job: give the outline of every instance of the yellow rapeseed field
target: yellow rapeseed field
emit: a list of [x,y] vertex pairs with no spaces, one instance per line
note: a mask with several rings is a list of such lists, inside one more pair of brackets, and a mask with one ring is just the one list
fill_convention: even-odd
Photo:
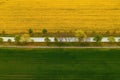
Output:
[[6,30],[5,31],[8,33],[24,32],[28,30],[27,29],[31,28],[37,31],[37,32],[41,31],[41,29],[45,28],[49,30],[50,31],[68,31],[72,30],[81,29],[88,31],[99,30],[99,31],[110,30],[120,30],[120,0],[0,0],[0,31]]

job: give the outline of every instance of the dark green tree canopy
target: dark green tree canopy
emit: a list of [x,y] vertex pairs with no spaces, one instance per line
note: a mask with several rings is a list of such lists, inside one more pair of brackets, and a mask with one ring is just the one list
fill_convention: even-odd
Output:
[[48,32],[47,29],[43,29],[42,32],[44,34],[46,34]]

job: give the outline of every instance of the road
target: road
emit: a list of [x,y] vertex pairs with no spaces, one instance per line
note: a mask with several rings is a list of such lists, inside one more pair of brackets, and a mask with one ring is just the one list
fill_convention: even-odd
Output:
[[[64,37],[60,38],[57,38],[59,42],[78,42],[78,38],[74,37]],[[31,39],[35,42],[45,42],[45,37],[31,37]],[[3,38],[4,43],[5,42],[8,42],[8,39],[11,39],[12,42],[15,42],[14,37],[0,37]],[[96,42],[92,39],[95,37],[89,37],[84,40],[87,42]],[[108,37],[103,37],[102,41],[100,42],[109,42]],[[115,42],[119,42],[120,38],[120,37],[115,37]],[[49,38],[51,42],[55,42],[54,39],[54,37],[49,37]]]

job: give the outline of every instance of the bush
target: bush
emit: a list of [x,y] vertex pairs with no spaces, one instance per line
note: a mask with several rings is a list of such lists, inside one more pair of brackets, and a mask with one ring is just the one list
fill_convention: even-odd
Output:
[[10,39],[8,39],[8,43],[11,43],[13,41]]
[[120,39],[117,41],[120,42]]
[[16,35],[14,38],[15,42],[18,44],[20,42],[20,38],[21,36],[20,35]]
[[0,38],[0,43],[3,43],[3,38]]
[[43,29],[42,32],[43,34],[47,34],[47,29]]
[[34,43],[34,40],[32,38],[31,41],[32,42]]
[[75,30],[75,35],[78,39],[80,43],[81,42],[85,40],[83,39],[87,37],[87,36],[85,32],[81,30],[77,30],[76,32]]
[[98,34],[97,33],[94,37],[94,41],[97,42],[101,42],[101,41],[103,37],[102,35]]
[[108,41],[111,42],[115,42],[115,38],[113,36],[109,36],[111,37],[108,37]]
[[55,36],[54,38],[54,41],[57,42],[58,42],[58,40]]
[[47,36],[45,39],[45,42],[50,42],[50,40]]
[[33,30],[31,29],[29,29],[28,32],[30,36],[33,36]]

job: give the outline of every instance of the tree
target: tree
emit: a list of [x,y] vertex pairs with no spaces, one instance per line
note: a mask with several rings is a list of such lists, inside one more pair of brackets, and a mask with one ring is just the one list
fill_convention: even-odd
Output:
[[110,35],[110,31],[108,31],[110,30],[106,31],[105,35]]
[[10,39],[8,39],[8,43],[11,43],[13,41]]
[[54,38],[54,41],[57,42],[58,42],[58,40],[55,36]]
[[47,36],[45,39],[45,42],[50,42],[50,40]]
[[115,42],[115,38],[113,36],[109,36],[111,37],[108,37],[108,41],[111,42]]
[[97,42],[101,42],[102,38],[102,35],[98,34],[95,35],[93,40]]
[[33,30],[31,29],[29,29],[28,32],[31,37],[33,34]]
[[23,34],[20,38],[20,42],[23,43],[32,42],[32,39],[31,39],[29,34]]
[[18,43],[20,42],[20,38],[21,36],[20,35],[16,35],[14,38],[15,42]]
[[82,41],[84,41],[84,40],[87,36],[84,31],[80,30],[76,30],[78,31],[75,31],[75,36],[79,39],[80,43]]
[[5,36],[6,33],[4,29],[2,32],[2,36]]
[[34,42],[33,38],[32,40],[31,38],[31,42]]
[[43,29],[42,32],[43,34],[47,34],[48,30],[47,32],[47,29]]
[[118,39],[118,42],[120,42],[120,39]]
[[0,38],[0,43],[3,43],[3,38]]

